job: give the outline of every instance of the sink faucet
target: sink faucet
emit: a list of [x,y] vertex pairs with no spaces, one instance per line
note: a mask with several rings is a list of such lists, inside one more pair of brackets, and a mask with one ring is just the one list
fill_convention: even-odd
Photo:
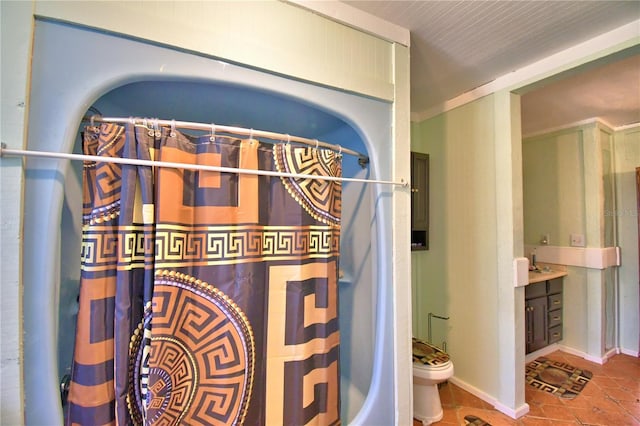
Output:
[[536,264],[536,254],[535,247],[531,253],[531,263],[530,270],[535,271],[539,270]]

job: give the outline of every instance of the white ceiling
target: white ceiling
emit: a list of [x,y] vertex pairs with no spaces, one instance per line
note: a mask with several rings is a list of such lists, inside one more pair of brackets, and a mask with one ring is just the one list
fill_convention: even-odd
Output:
[[527,135],[596,117],[615,127],[640,122],[640,53],[551,83],[527,93],[522,96],[521,108],[523,120],[522,125],[522,134]]
[[[415,116],[438,107],[445,102],[507,74],[602,34],[640,19],[640,1],[505,1],[355,1],[345,0],[344,3],[410,30],[411,34],[411,113]],[[637,57],[600,70],[593,67],[587,72],[566,78],[522,97],[523,134],[595,117],[602,117],[614,127],[640,121],[640,64]]]

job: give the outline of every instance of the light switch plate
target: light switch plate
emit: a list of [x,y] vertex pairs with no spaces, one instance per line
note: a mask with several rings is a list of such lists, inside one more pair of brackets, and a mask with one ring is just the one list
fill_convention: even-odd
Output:
[[585,241],[584,234],[570,234],[570,245],[574,247],[585,247]]

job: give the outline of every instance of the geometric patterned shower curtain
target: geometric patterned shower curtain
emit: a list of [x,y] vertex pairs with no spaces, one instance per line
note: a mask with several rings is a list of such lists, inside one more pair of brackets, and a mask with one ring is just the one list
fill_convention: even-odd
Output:
[[[197,424],[202,425],[235,424],[291,425],[340,423],[338,302],[337,295],[341,200],[341,182],[92,162],[85,162],[80,304],[66,419],[67,424]],[[194,136],[168,128],[151,129],[137,125],[104,124],[84,129],[85,154],[341,177],[341,158],[333,151],[212,135]]]

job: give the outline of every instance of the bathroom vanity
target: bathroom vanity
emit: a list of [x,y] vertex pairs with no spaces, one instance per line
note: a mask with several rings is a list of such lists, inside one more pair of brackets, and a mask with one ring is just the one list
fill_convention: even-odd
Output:
[[568,274],[564,271],[556,271],[552,272],[529,272],[529,284],[525,289],[525,316],[526,338],[526,353],[530,353],[556,342],[562,340],[563,276]]

